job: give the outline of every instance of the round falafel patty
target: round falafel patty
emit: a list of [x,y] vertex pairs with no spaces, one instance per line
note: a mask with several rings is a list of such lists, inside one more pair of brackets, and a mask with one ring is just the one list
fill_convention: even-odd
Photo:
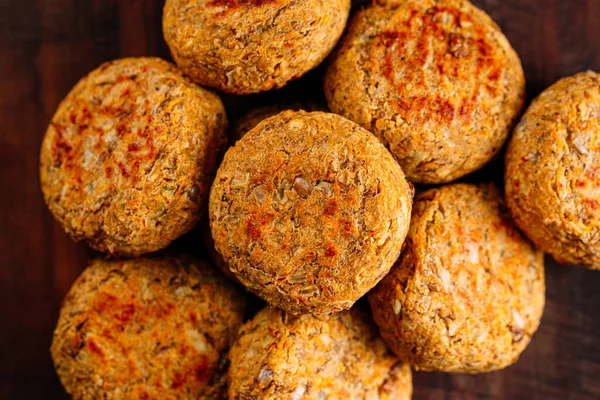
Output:
[[485,372],[503,368],[515,362],[530,341],[540,322],[545,302],[543,255],[512,226],[501,199],[493,185],[455,184],[421,193],[415,200],[411,224],[405,247],[397,263],[392,270],[369,295],[374,318],[379,326],[382,337],[399,358],[409,363],[416,369],[466,373]]
[[583,265],[595,269],[600,269],[600,140],[600,74],[590,71],[562,79],[547,89],[532,103],[514,132],[506,154],[505,186],[508,205],[517,224],[540,249],[552,255],[558,262]]
[[75,399],[212,399],[225,397],[227,354],[230,344],[243,320],[245,300],[242,294],[217,271],[203,263],[185,258],[140,259],[126,261],[93,261],[73,285],[63,304],[51,347],[52,357],[59,377],[67,392]]
[[230,352],[231,365],[228,375],[229,399],[355,399],[410,400],[412,392],[412,380],[410,367],[397,360],[389,351],[377,333],[377,329],[367,315],[355,309],[327,316],[316,317],[311,315],[293,316],[279,309],[265,308],[242,327]]
[[174,60],[185,73],[200,84],[234,94],[246,94],[283,87],[288,81],[301,76],[322,62],[333,48],[342,34],[349,14],[351,0],[200,0],[192,2],[185,0],[166,0],[163,17],[163,33]]
[[480,168],[500,151],[524,105],[525,99],[525,79],[520,60],[501,31],[488,15],[465,0],[398,0],[373,3],[357,13],[349,23],[349,30],[332,60],[325,77],[325,92],[330,110],[346,117],[372,132],[387,146],[397,159],[409,179],[415,182],[430,184],[450,182]]
[[49,125],[42,144],[40,159],[41,186],[47,205],[55,217],[75,240],[84,240],[99,251],[124,255],[138,255],[167,247],[171,242],[192,228],[200,218],[219,155],[226,143],[226,121],[224,108],[218,96],[193,84],[172,64],[157,58],[127,58],[105,63],[78,82],[59,106]]
[[375,137],[356,124],[338,115],[320,112],[286,111],[263,121],[228,150],[219,169],[210,193],[209,214],[212,234],[217,250],[242,284],[271,304],[295,314],[309,313],[326,314],[350,308],[354,302],[368,291],[387,273],[399,254],[408,229],[413,191],[393,157]]

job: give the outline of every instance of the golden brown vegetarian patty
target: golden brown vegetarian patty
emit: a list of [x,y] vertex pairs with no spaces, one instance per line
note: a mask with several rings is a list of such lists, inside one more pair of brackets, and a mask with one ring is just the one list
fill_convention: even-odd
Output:
[[398,256],[408,228],[413,192],[402,171],[391,155],[375,137],[361,127],[338,115],[320,112],[287,111],[263,121],[228,150],[218,171],[210,193],[209,214],[212,233],[216,248],[237,278],[252,291],[270,303],[292,313],[326,314],[349,308],[387,273]]
[[390,273],[369,295],[374,317],[386,342],[397,355],[417,369],[467,373],[485,372],[502,368],[514,363],[530,341],[540,322],[545,302],[543,255],[512,226],[504,209],[501,199],[492,185],[457,184],[423,192],[415,200],[410,230],[402,254]]
[[269,117],[276,115],[285,110],[291,110],[298,111],[303,110],[308,112],[315,111],[326,111],[325,107],[312,103],[290,103],[292,104],[279,103],[256,108],[249,111],[233,123],[230,132],[230,142],[232,145],[263,120]]
[[245,302],[242,294],[216,270],[200,262],[183,258],[141,259],[126,261],[94,261],[76,281],[64,301],[52,344],[52,357],[59,377],[67,392],[75,399],[212,399],[225,397],[227,354],[230,343],[242,322]]
[[349,31],[333,59],[325,77],[325,91],[330,109],[358,123],[378,136],[395,156],[409,179],[422,183],[442,183],[454,180],[483,166],[500,150],[524,104],[525,82],[519,58],[495,23],[485,13],[464,0],[391,0],[373,4],[357,13],[349,24]]
[[546,90],[532,103],[515,131],[507,151],[505,178],[507,202],[517,224],[541,250],[549,253],[559,262],[583,265],[600,270],[600,74],[590,71],[563,79]]
[[166,0],[163,18],[163,30],[165,39],[176,62],[183,71],[198,83],[231,93],[246,94],[282,87],[290,80],[299,77],[319,64],[335,46],[344,29],[350,9],[350,0],[200,0],[192,2],[185,0]]
[[193,84],[171,64],[156,58],[128,58],[106,63],[81,80],[61,103],[51,121],[42,144],[40,163],[41,184],[46,202],[56,218],[75,240],[84,240],[98,250],[115,254],[134,255],[160,250],[194,226],[200,216],[216,166],[218,155],[226,143],[226,120],[223,105],[216,95]]
[[274,308],[265,308],[240,329],[238,337],[230,352],[231,365],[228,378],[230,399],[286,399],[290,400],[311,399],[355,399],[410,400],[412,391],[411,368],[397,360],[389,351],[377,333],[377,329],[366,315],[354,310],[331,315],[318,317],[307,315],[296,317]]

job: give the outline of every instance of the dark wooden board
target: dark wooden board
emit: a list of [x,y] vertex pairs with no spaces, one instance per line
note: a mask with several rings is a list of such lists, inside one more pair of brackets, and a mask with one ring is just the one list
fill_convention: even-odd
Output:
[[[63,232],[46,209],[39,189],[38,174],[38,152],[44,130],[58,103],[79,78],[104,61],[123,56],[157,55],[170,58],[161,34],[162,0],[0,0],[0,349],[0,399],[27,399],[66,398],[52,367],[48,349],[61,300],[91,254],[85,246],[73,243]],[[559,266],[547,259],[547,305],[542,325],[530,346],[517,364],[503,371],[475,376],[415,373],[415,399],[568,399],[579,400],[600,398],[600,273],[573,267]],[[600,70],[600,0],[480,0],[474,2],[490,13],[502,28],[522,58],[528,81],[529,96],[533,97],[558,78],[586,69]],[[226,96],[229,114],[234,117],[248,104],[264,103],[287,98],[322,99],[320,88],[320,69],[278,92],[242,98]],[[485,169],[489,175],[500,176],[502,164],[498,162]],[[199,247],[193,239],[187,238],[182,243],[198,252]]]

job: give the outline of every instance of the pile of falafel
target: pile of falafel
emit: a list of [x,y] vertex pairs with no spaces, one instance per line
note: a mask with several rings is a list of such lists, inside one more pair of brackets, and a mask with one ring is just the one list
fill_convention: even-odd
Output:
[[[560,262],[600,269],[600,74],[587,72],[564,78],[543,92],[525,111],[525,79],[520,59],[491,17],[465,0],[376,0],[350,17],[350,0],[166,0],[163,18],[163,33],[177,66],[157,58],[127,58],[105,63],[78,82],[58,108],[47,129],[40,155],[41,187],[50,211],[72,238],[108,255],[92,261],[73,285],[62,306],[51,349],[56,370],[67,392],[75,399],[411,399],[411,370],[480,373],[501,369],[517,361],[540,324],[545,302],[543,251]],[[216,91],[241,95],[281,88],[328,58],[323,87],[328,106],[313,104],[274,105],[250,111],[228,129],[226,111]],[[199,260],[183,254],[154,254],[196,226],[204,215],[210,224],[206,237],[212,260]],[[499,156],[506,143],[504,189],[491,184],[454,183]],[[269,305],[248,319],[244,309],[251,292]],[[368,306],[357,301],[366,295]]]

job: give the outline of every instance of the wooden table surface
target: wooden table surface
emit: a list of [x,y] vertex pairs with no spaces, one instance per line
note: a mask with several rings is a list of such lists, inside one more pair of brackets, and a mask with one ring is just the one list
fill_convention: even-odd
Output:
[[[67,398],[52,368],[48,349],[62,298],[92,253],[83,245],[73,243],[55,222],[44,205],[38,183],[38,152],[45,128],[59,102],[80,77],[104,61],[125,56],[157,55],[170,58],[161,34],[162,0],[0,0],[0,350],[0,399],[34,399]],[[547,258],[547,305],[541,327],[517,364],[503,371],[475,376],[415,373],[415,399],[600,399],[600,273],[573,267],[560,266]],[[474,2],[490,13],[502,28],[522,58],[528,82],[528,93],[531,98],[559,78],[586,69],[600,70],[600,0],[480,0]],[[319,69],[279,92],[241,98],[225,97],[230,116],[238,115],[244,104],[256,104],[284,98],[322,99]],[[502,163],[495,163],[486,171],[500,177]]]

